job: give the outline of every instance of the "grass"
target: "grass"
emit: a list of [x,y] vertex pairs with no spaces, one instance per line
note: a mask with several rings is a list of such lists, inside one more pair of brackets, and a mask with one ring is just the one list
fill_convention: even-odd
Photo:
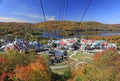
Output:
[[61,66],[69,64],[68,63],[68,61],[64,61],[60,63],[55,63],[54,67],[55,66]]
[[68,55],[70,55],[74,52],[70,50],[69,50],[68,53]]
[[71,68],[70,67],[66,67],[66,68],[57,69],[53,70],[52,79],[51,81],[68,81],[69,77],[70,79],[72,75],[71,70]]
[[66,70],[68,67],[64,67],[66,68],[54,69],[52,69],[53,72],[59,75],[63,75]]
[[93,59],[93,54],[89,53],[90,54],[80,52],[76,52],[78,53],[72,57],[78,59],[78,61],[83,62],[91,62]]

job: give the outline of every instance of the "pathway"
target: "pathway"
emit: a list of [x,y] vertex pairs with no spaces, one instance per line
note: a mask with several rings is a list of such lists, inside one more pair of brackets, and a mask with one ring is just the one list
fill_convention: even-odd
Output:
[[75,64],[74,68],[75,67],[76,68],[81,64],[86,64],[88,62],[79,62],[78,59],[72,57],[78,53],[76,52],[80,52],[78,51],[80,50],[76,51],[75,50],[73,54],[68,57],[73,60],[74,60]]
[[[85,64],[87,62],[79,62],[78,59],[72,57],[75,55],[76,55],[79,50],[75,51],[73,51],[75,52],[68,57],[73,60],[75,64],[74,68],[75,67],[76,68],[81,64]],[[59,66],[50,66],[51,69],[60,69],[68,67],[68,65],[63,65]]]
[[[68,67],[68,65],[63,65],[59,66],[50,66],[51,69],[60,69]],[[74,53],[69,56],[69,58],[74,60],[77,61],[77,59],[71,57],[74,56],[77,52],[76,50]]]
[[65,68],[69,65],[63,65],[59,66],[50,66],[51,69],[60,69]]

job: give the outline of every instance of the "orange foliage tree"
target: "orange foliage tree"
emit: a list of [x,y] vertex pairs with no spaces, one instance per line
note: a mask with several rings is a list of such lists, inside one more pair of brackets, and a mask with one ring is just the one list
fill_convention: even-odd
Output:
[[94,61],[88,64],[81,67],[80,67],[74,71],[73,70],[74,75],[73,73],[73,78],[70,80],[68,81],[120,81],[120,56],[116,50],[111,50],[107,49],[109,50],[102,51],[104,52],[96,53],[94,57]]
[[41,56],[38,55],[37,57],[34,53],[26,54],[24,53],[20,54],[15,51],[11,51],[5,54],[1,54],[0,57],[0,81],[10,80],[15,81],[19,81],[17,80],[24,81],[44,81],[42,80],[47,81],[51,81],[51,69],[50,71],[49,67]]

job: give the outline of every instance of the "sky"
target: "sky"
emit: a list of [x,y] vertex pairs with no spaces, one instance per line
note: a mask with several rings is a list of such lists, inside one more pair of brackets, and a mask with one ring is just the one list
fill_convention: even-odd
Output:
[[[37,23],[46,21],[44,19],[43,12],[41,8],[40,0],[0,0],[0,22],[22,22]],[[62,20],[77,21],[81,21],[81,19],[90,0],[42,0],[43,7],[45,15],[45,17],[47,21],[58,20]],[[92,0],[91,4],[90,5],[87,10],[86,14],[84,16],[82,21],[94,21],[109,24],[120,24],[120,0]]]

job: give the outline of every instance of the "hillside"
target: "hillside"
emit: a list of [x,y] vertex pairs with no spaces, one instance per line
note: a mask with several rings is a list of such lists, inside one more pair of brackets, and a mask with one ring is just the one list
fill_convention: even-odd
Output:
[[116,31],[120,30],[120,24],[105,24],[97,22],[85,22],[79,23],[81,22],[67,21],[47,21],[49,22],[44,23],[46,22],[42,22],[35,25],[38,27],[44,28],[48,28],[49,30],[53,29],[51,30],[58,28],[56,29],[61,29],[71,31],[71,30],[84,31],[84,30],[89,31],[99,31],[103,30],[108,31],[110,30],[111,32],[111,30],[114,31],[118,30]]
[[0,35],[3,36],[8,35],[6,34],[11,34],[13,36],[28,37],[29,34],[29,37],[32,33],[32,35],[36,35],[39,36],[44,30],[51,31],[59,31],[57,30],[61,31],[60,34],[62,35],[71,36],[76,33],[78,32],[91,31],[120,31],[120,24],[105,24],[97,22],[81,22],[83,23],[72,21],[47,21],[46,23],[44,22],[39,23],[35,24],[27,23],[18,23],[12,22],[8,23],[0,22]]
[[11,35],[13,36],[11,37],[16,36],[25,36],[27,34],[33,34],[37,31],[31,31],[34,30],[38,30],[33,27],[34,25],[30,23],[18,23],[12,22],[6,23],[4,22],[0,22],[0,33],[1,37],[6,37],[8,34]]

